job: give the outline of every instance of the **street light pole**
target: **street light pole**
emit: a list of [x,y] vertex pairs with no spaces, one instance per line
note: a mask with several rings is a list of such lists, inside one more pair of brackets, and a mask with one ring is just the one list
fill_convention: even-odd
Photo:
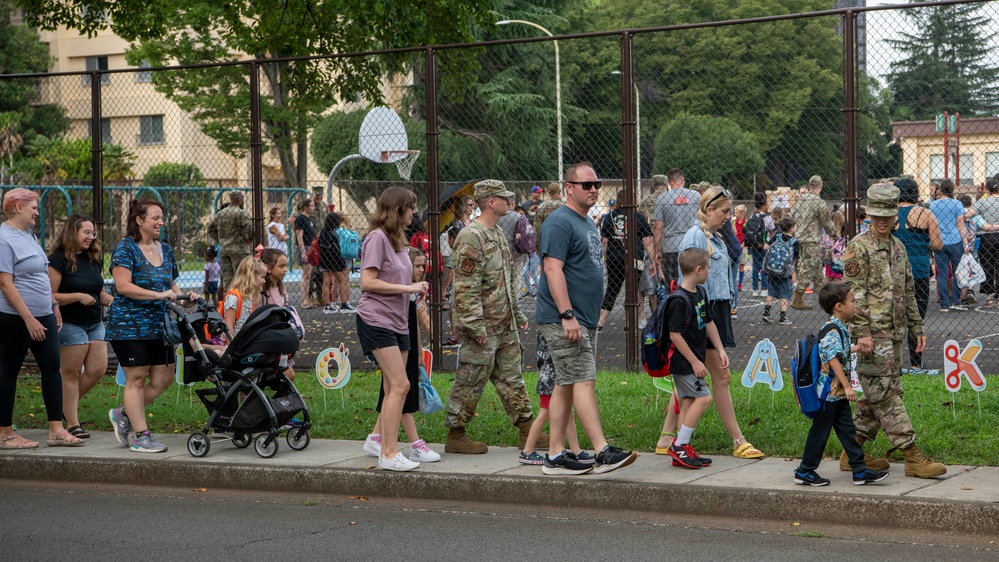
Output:
[[[562,129],[561,93],[560,78],[560,57],[558,41],[554,40],[555,57],[556,104],[557,120],[557,144],[558,166],[558,179],[560,184],[563,184],[564,175]],[[535,23],[524,20],[503,20],[495,23],[497,25],[522,24],[534,27],[550,37],[555,37],[549,30]]]

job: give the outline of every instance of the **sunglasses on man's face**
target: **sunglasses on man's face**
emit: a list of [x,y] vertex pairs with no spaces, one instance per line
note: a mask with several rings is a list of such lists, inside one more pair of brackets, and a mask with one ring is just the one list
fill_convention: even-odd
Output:
[[588,191],[594,189],[599,190],[602,185],[602,181],[589,181],[581,182],[571,181],[567,181],[566,184],[572,184],[579,185],[583,187],[584,191]]

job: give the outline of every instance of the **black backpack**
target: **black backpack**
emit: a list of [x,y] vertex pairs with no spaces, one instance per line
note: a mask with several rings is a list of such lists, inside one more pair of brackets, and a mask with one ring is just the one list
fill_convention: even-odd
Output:
[[682,298],[686,303],[685,327],[694,322],[694,305],[688,294],[678,288],[659,302],[655,312],[649,320],[642,332],[641,360],[644,368],[651,377],[667,377],[671,375],[671,360],[676,350],[669,337],[667,322],[667,312],[669,303],[678,298]]
[[762,249],[766,241],[767,231],[765,221],[766,213],[757,213],[747,220],[743,227],[744,239],[744,243],[747,247],[755,249]]

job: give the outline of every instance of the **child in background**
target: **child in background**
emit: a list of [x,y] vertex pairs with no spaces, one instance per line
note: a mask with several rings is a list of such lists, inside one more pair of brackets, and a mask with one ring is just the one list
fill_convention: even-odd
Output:
[[219,288],[221,265],[216,261],[217,253],[214,247],[210,246],[205,250],[204,258],[205,262],[204,268],[205,276],[203,286],[203,291],[206,302],[210,303],[214,306],[217,306]]
[[[970,253],[977,259],[978,242],[976,225],[971,213],[972,201],[970,196],[965,195],[958,198],[964,207],[966,213],[964,217],[965,232],[964,247],[966,253]],[[962,302],[972,306],[977,304],[977,300],[971,287],[964,287],[960,289],[960,298]]]
[[267,274],[267,269],[262,261],[251,256],[247,256],[240,261],[234,274],[232,284],[223,299],[223,316],[226,324],[234,338],[252,312],[259,305]]
[[[544,465],[544,456],[537,453],[536,448],[548,449],[550,445],[547,439],[543,434],[543,429],[550,419],[549,405],[555,382],[555,373],[550,352],[546,341],[539,331],[537,339],[537,365],[539,370],[536,390],[539,395],[539,411],[532,424],[525,442],[524,447],[519,456],[518,463],[530,465]],[[595,463],[595,456],[583,450],[580,446],[574,416],[567,425],[565,434],[571,454],[575,456],[580,463],[591,464]]]
[[851,344],[851,338],[846,324],[854,315],[856,306],[854,291],[847,283],[828,283],[819,290],[819,303],[823,310],[830,315],[827,326],[833,326],[818,341],[821,373],[815,388],[820,392],[828,382],[829,388],[824,409],[813,421],[806,440],[801,462],[794,472],[794,483],[816,487],[828,485],[830,481],[816,473],[829,437],[830,431],[834,429],[846,453],[853,476],[854,485],[862,485],[883,480],[889,476],[888,471],[874,471],[866,466],[863,449],[857,442],[850,402],[856,401],[857,396],[844,369],[850,366],[850,354],[858,348]]
[[679,429],[676,438],[669,447],[668,453],[673,459],[673,466],[695,469],[709,466],[712,460],[699,455],[690,443],[694,431],[700,419],[713,400],[705,378],[708,372],[704,363],[708,341],[719,353],[722,368],[728,368],[728,359],[707,303],[707,294],[703,284],[707,282],[710,257],[707,251],[697,248],[688,248],[679,255],[678,260],[683,279],[680,285],[668,301],[667,324],[671,344],[677,353],[672,354],[671,367],[675,396],[680,400]]
[[[410,294],[408,317],[409,334],[411,347],[407,356],[406,370],[409,387],[403,407],[402,426],[410,442],[409,460],[416,462],[438,462],[441,458],[440,454],[432,450],[423,439],[419,437],[413,413],[419,412],[419,380],[420,370],[426,368],[422,361],[422,345],[417,314],[417,301],[422,300],[417,294]],[[384,397],[384,384],[380,390],[376,409],[379,413],[372,433],[368,435],[363,446],[364,451],[376,457],[381,457],[381,410]],[[413,283],[418,283],[424,280],[426,267],[426,259],[424,253],[419,249],[411,247],[407,250],[413,266]]]
[[[771,311],[774,298],[780,299],[780,315],[779,324],[784,325],[793,324],[787,318],[787,299],[791,298],[793,291],[793,281],[791,277],[779,278],[771,275],[764,269],[763,273],[767,278],[767,298],[762,321],[772,323]],[[797,260],[799,249],[797,242],[793,239],[793,235],[796,230],[796,221],[791,217],[785,217],[776,222],[777,230],[777,237],[770,243],[771,247],[779,243],[784,242],[792,244],[794,260]]]
[[[745,205],[739,204],[734,209],[734,219],[733,224],[737,238],[741,247],[744,247],[744,229],[747,219],[746,217],[747,209]],[[739,260],[738,273],[737,290],[741,292],[744,279],[746,260],[747,253],[743,252],[743,257]]]
[[[272,304],[284,307],[289,306],[286,289],[284,285],[283,280],[288,270],[289,258],[283,251],[269,248],[261,253],[260,260],[266,268],[266,275],[261,299],[263,304]],[[294,361],[289,359],[289,366],[284,373],[289,380],[295,380]]]

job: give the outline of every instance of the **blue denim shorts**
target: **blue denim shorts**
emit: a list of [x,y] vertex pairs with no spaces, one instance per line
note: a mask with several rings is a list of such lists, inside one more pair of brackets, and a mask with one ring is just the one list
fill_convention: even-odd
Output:
[[61,346],[87,345],[93,341],[105,341],[105,327],[102,321],[94,324],[85,326],[67,323],[64,323],[62,328],[59,332],[59,341]]

